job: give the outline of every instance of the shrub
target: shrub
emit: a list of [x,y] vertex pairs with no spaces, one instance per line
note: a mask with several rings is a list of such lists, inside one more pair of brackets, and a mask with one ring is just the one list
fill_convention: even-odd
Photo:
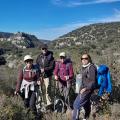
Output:
[[1,96],[0,97],[0,107],[1,105],[0,110],[0,120],[33,120],[34,118],[34,114],[33,116],[32,112],[28,112],[30,111],[24,108],[22,103],[19,98],[15,97],[12,97],[8,98],[7,96],[3,95]]

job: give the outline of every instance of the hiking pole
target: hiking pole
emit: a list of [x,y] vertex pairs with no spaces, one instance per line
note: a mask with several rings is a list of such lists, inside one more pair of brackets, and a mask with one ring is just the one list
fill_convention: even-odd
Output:
[[54,111],[55,109],[55,102],[57,97],[56,96],[56,90],[58,86],[58,80],[55,80],[55,84],[54,91],[54,97],[55,95],[54,100]]

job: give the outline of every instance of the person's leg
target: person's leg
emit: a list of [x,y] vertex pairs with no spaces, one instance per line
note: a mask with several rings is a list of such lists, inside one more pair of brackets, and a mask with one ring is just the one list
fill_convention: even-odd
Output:
[[[79,118],[79,114],[78,114],[80,110],[80,103],[81,95],[79,94],[76,98],[74,102],[73,107],[74,108],[73,111],[72,120],[77,120]],[[79,107],[78,108],[78,106],[79,106]]]
[[79,120],[79,112],[81,112],[77,109],[74,109],[72,115],[73,113],[72,118],[72,120]]
[[51,104],[50,99],[48,92],[48,88],[49,84],[50,80],[49,82],[50,78],[44,78],[45,90],[46,88],[45,92],[46,91],[45,95],[46,93],[46,99],[47,105],[50,105]]
[[24,101],[24,107],[27,108],[29,107],[29,98],[25,98]]
[[71,85],[71,82],[69,81],[67,81],[64,91],[65,103],[66,101],[68,105],[69,103],[69,93]]
[[59,81],[58,85],[59,89],[61,95],[63,96],[63,85],[62,81]]
[[88,93],[86,94],[81,94],[83,95],[80,94],[77,96],[74,102],[73,106],[74,110],[73,111],[73,115],[72,120],[78,120],[79,118],[79,114],[78,114],[81,108],[82,107],[87,103],[90,97],[90,94]]
[[85,114],[84,118],[87,119],[85,118],[89,118],[91,110],[91,104],[89,99],[88,101],[84,106]]
[[31,92],[30,100],[29,105],[30,108],[36,116],[37,113],[36,104],[36,93],[35,92]]

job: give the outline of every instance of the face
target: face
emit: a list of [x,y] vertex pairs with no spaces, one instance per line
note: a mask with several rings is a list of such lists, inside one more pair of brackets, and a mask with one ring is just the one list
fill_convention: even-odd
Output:
[[33,63],[33,60],[27,60],[25,61],[27,68],[31,68]]
[[42,52],[44,55],[47,51],[47,48],[42,48]]
[[81,58],[82,63],[83,65],[87,65],[89,63],[89,59],[87,54],[84,54]]
[[63,63],[65,61],[65,57],[64,56],[60,56],[60,61]]

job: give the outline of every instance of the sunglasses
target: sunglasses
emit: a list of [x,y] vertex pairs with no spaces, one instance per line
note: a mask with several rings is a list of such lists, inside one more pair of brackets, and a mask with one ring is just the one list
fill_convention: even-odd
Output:
[[86,58],[81,58],[81,60],[88,60],[87,56]]
[[46,50],[48,48],[42,48],[42,50]]
[[65,59],[65,57],[64,56],[60,56],[60,59]]

